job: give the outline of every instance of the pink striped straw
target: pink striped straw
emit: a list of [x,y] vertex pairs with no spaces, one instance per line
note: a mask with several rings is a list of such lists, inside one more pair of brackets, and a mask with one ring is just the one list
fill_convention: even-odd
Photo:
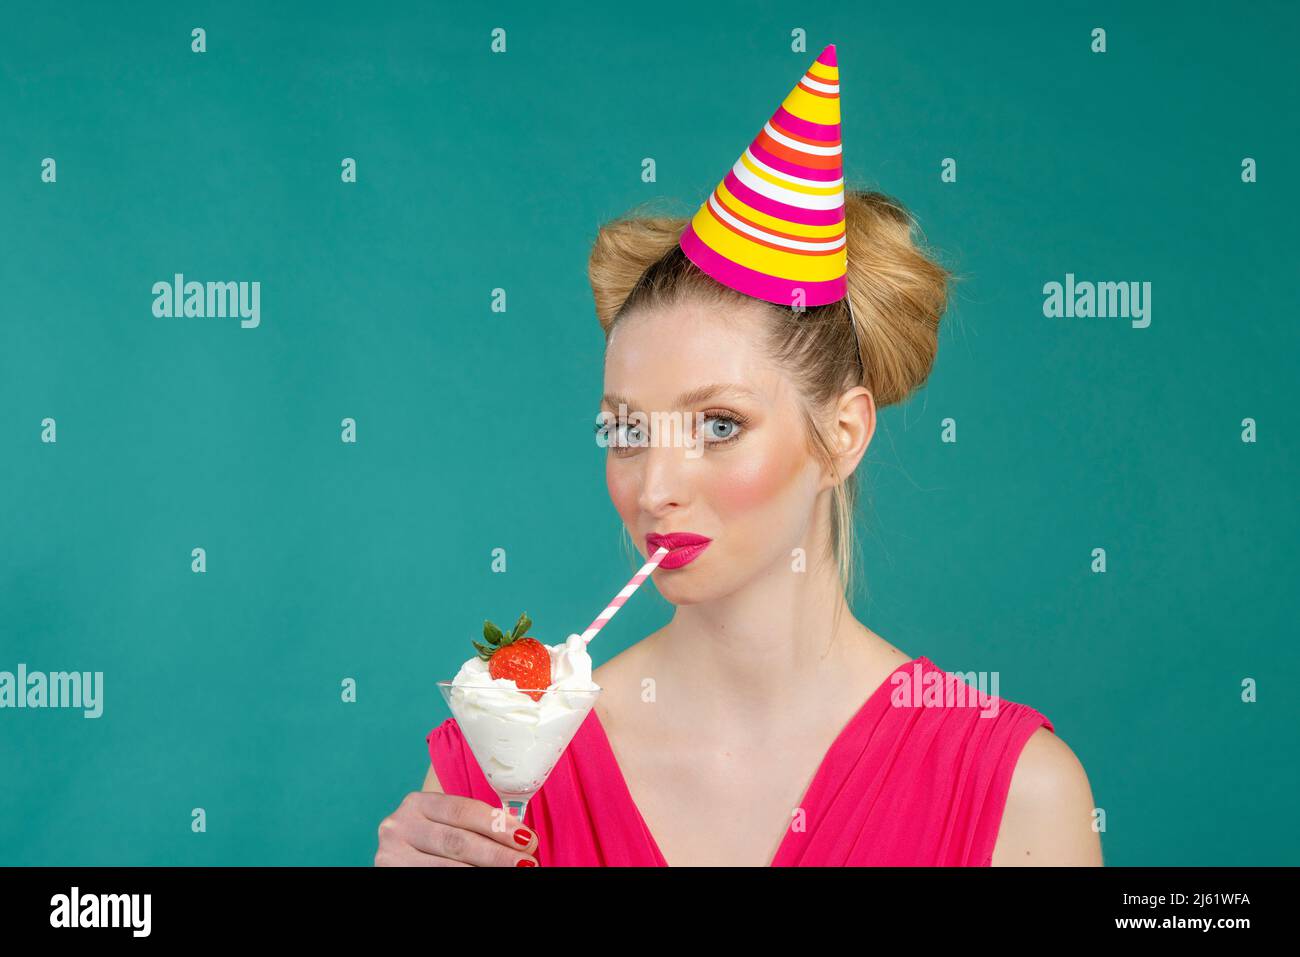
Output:
[[671,549],[661,546],[654,554],[619,592],[582,635],[583,642],[589,642],[616,613],[636,590],[651,574]]

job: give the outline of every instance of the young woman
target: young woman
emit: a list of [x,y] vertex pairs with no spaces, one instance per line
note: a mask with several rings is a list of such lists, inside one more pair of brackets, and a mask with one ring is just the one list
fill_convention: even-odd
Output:
[[660,534],[698,535],[653,573],[657,589],[676,609],[670,622],[593,672],[603,694],[518,827],[500,828],[497,801],[451,719],[428,734],[431,764],[425,784],[380,825],[377,865],[1100,865],[1089,782],[1077,758],[1041,712],[1002,698],[955,694],[969,686],[929,660],[900,650],[854,617],[846,598],[853,593],[855,472],[874,434],[877,408],[903,400],[926,380],[934,360],[948,274],[913,242],[911,218],[899,204],[875,192],[844,191],[839,160],[838,72],[829,46],[693,220],[629,216],[601,228],[588,266],[597,314],[606,336],[603,412],[611,416],[605,470],[611,499],[639,551],[649,557]]

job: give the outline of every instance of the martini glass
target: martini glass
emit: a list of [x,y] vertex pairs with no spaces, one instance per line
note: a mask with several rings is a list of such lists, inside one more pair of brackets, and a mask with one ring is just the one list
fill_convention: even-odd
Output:
[[[452,681],[436,682],[483,774],[507,813],[513,813],[522,824],[528,801],[540,790],[596,701],[601,689],[577,690],[519,689],[489,686],[454,685]],[[541,691],[541,697],[536,702],[524,691]]]

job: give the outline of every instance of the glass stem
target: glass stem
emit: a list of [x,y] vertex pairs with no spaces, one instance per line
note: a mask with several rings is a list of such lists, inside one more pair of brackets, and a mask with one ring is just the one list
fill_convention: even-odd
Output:
[[504,809],[509,813],[514,815],[521,824],[523,823],[528,799],[520,800],[512,799],[508,799],[503,802]]

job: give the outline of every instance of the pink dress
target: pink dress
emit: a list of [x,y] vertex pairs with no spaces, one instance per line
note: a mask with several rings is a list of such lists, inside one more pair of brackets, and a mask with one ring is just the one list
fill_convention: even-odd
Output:
[[[799,804],[805,814],[793,817],[770,866],[989,866],[1014,769],[1026,741],[1040,725],[1055,733],[1052,723],[1032,707],[976,692],[973,687],[922,656],[899,666],[868,698],[834,740]],[[631,795],[595,710],[591,711],[542,789],[527,806],[525,822],[539,834],[537,857],[541,866],[668,866]],[[432,766],[445,793],[475,797],[495,807],[500,806],[453,719],[449,718],[426,736]]]

